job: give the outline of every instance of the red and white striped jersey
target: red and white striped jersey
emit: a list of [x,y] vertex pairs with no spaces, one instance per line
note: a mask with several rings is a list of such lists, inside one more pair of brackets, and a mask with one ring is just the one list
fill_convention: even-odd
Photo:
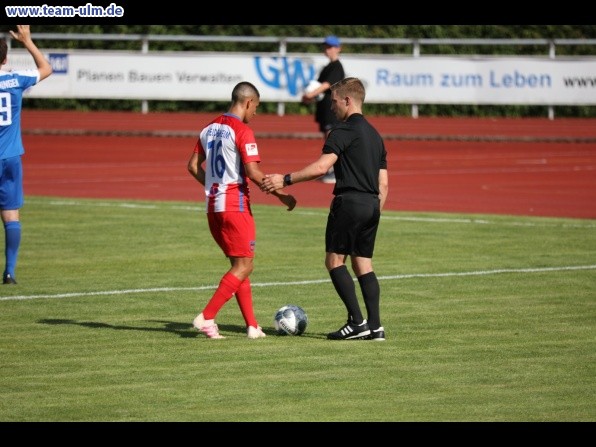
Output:
[[225,113],[215,119],[202,130],[194,150],[197,153],[205,155],[205,178],[206,212],[242,211],[249,211],[250,197],[249,180],[245,173],[244,164],[250,162],[261,162],[254,133],[250,127],[239,119],[236,115]]

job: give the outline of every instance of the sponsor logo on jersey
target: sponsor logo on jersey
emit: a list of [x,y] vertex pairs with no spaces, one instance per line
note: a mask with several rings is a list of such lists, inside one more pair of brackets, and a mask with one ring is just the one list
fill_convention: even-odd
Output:
[[258,151],[257,144],[255,143],[249,143],[251,144],[246,144],[245,147],[247,155],[251,156],[258,155]]

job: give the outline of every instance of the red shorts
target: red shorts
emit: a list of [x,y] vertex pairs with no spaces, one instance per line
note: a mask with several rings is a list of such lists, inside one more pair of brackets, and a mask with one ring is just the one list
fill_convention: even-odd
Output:
[[241,257],[254,258],[256,239],[256,229],[254,219],[251,212],[211,212],[207,214],[210,231],[214,239],[227,257]]

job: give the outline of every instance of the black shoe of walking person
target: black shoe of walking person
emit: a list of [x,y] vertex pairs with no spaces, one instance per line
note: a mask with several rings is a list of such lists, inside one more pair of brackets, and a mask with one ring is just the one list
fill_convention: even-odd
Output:
[[370,330],[366,320],[359,325],[348,322],[341,328],[338,331],[329,333],[327,336],[328,339],[333,340],[346,340],[361,339],[365,339],[369,338],[370,334]]
[[382,326],[377,329],[373,330],[370,331],[370,336],[368,337],[372,340],[377,341],[385,341],[385,335],[384,326],[383,328]]
[[17,284],[16,280],[9,274],[5,274],[3,278],[3,284]]

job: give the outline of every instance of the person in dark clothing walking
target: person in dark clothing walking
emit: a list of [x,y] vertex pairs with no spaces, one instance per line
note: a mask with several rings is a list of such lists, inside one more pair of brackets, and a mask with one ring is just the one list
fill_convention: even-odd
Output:
[[[331,130],[325,142],[319,159],[298,171],[286,174],[267,174],[260,186],[263,191],[270,193],[297,183],[316,179],[333,167],[336,175],[336,181],[326,227],[325,242],[326,249],[325,264],[335,288],[346,308],[348,316],[347,323],[338,330],[327,335],[328,340],[370,339],[380,341],[385,340],[385,328],[381,325],[380,310],[380,287],[372,265],[373,253],[382,210],[388,195],[387,153],[381,136],[362,114],[362,107],[365,97],[365,87],[358,78],[350,77],[331,85],[332,110],[341,122]],[[367,318],[363,316],[357,297],[355,284],[346,266],[346,260],[349,255],[353,271],[356,275],[366,308]]]
[[[303,95],[302,100],[303,104],[311,104],[319,95],[323,95],[321,100],[316,102],[315,109],[315,120],[318,124],[320,130],[326,139],[333,126],[339,123],[339,121],[331,109],[331,85],[341,80],[345,77],[344,69],[339,57],[342,49],[340,40],[337,36],[329,35],[324,40],[323,45],[325,54],[329,60],[328,64],[322,69],[317,79],[320,85],[317,89]],[[324,174],[319,180],[325,183],[335,183],[335,178],[333,169]]]

